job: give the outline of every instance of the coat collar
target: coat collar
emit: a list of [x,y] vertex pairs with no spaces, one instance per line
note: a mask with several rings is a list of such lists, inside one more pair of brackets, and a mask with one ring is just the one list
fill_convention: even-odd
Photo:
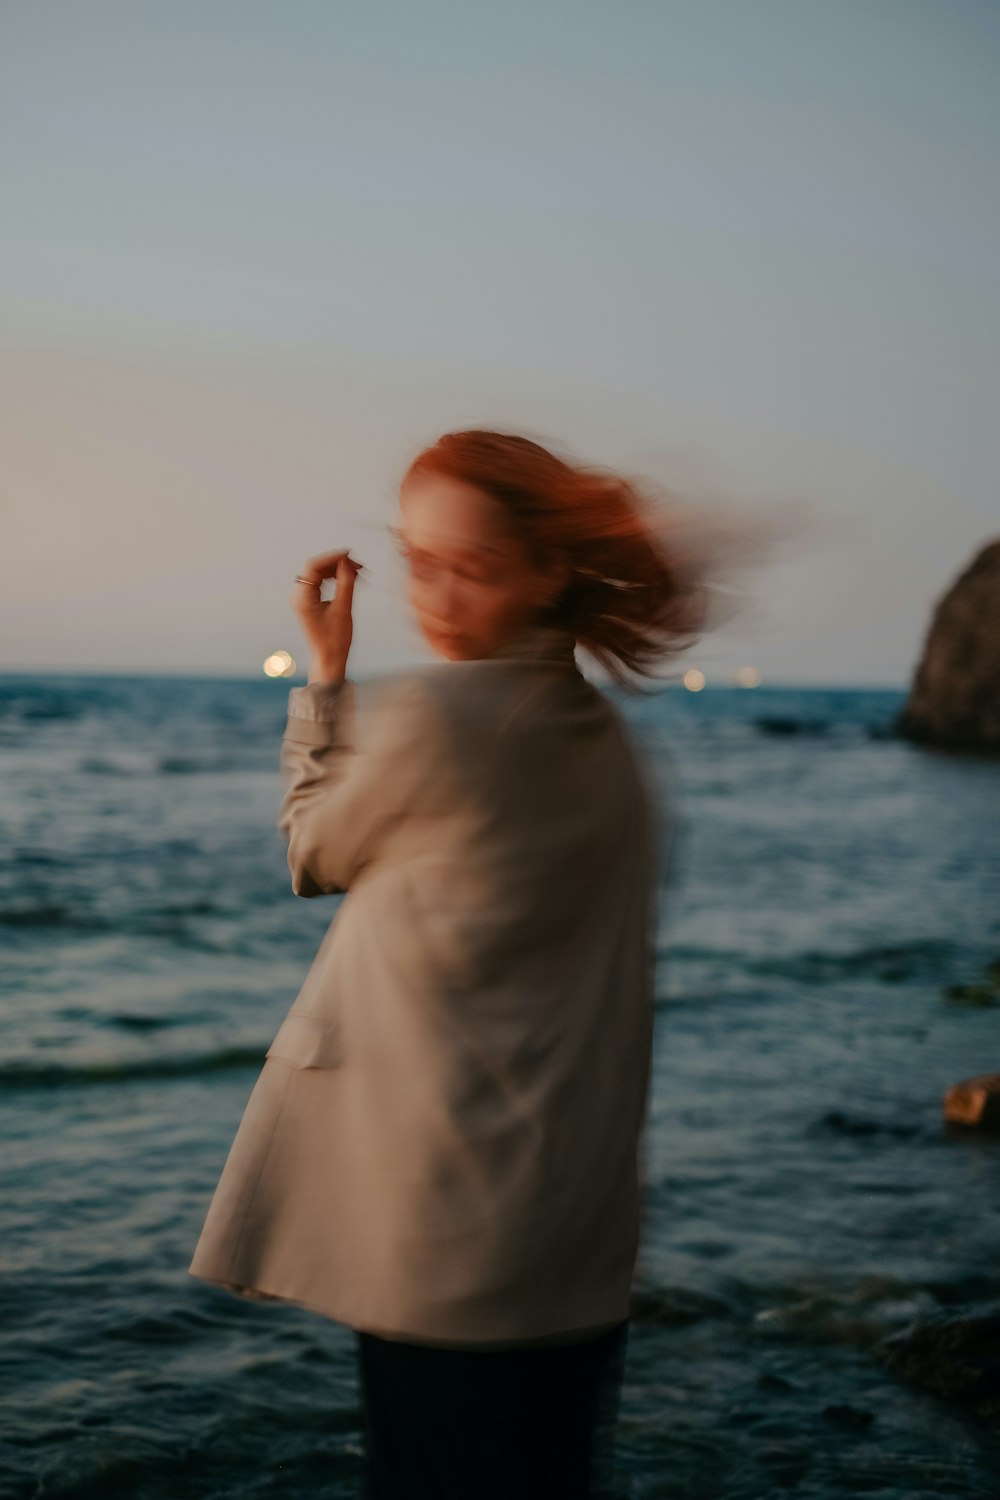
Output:
[[530,623],[520,627],[509,636],[485,660],[505,659],[552,662],[576,666],[575,652],[576,640],[574,634],[567,628],[549,623]]

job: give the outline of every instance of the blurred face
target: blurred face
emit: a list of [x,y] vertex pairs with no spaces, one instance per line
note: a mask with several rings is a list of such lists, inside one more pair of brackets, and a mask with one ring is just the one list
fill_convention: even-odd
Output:
[[519,540],[508,530],[504,508],[486,493],[453,478],[427,475],[410,479],[401,493],[396,539],[406,563],[408,599],[421,633],[436,655],[453,660],[487,657],[515,630],[534,621],[562,582],[558,571],[537,569]]

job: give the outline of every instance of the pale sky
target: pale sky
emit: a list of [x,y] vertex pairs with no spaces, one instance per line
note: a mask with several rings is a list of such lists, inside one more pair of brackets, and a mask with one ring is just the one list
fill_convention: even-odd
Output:
[[401,571],[385,535],[400,474],[418,449],[456,426],[496,426],[736,507],[790,503],[816,519],[812,533],[752,579],[756,607],[734,632],[711,634],[685,657],[713,682],[749,662],[770,682],[906,686],[936,598],[1000,526],[1000,9],[990,0],[659,0],[337,4],[332,0],[4,0],[0,12],[3,393],[0,670],[259,674],[267,653],[284,647],[305,667],[305,647],[287,598],[308,555],[349,545],[368,575],[357,589],[352,676],[428,657],[406,612]]

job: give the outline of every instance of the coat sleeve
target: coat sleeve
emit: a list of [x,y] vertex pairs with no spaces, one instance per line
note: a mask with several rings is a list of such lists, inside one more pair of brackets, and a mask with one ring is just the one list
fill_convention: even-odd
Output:
[[438,721],[423,683],[416,675],[377,685],[373,704],[363,704],[353,682],[317,683],[291,689],[280,755],[283,791],[277,822],[285,843],[293,893],[303,897],[342,893],[378,851],[381,837],[394,821],[416,806],[422,789],[434,775],[443,749]]

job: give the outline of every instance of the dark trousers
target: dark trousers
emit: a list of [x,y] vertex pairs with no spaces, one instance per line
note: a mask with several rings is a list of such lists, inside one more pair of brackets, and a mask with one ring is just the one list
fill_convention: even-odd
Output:
[[356,1334],[366,1443],[365,1500],[594,1500],[612,1496],[614,1442],[628,1331],[627,1320],[597,1337],[573,1344],[490,1350],[453,1349],[385,1339],[363,1331]]

